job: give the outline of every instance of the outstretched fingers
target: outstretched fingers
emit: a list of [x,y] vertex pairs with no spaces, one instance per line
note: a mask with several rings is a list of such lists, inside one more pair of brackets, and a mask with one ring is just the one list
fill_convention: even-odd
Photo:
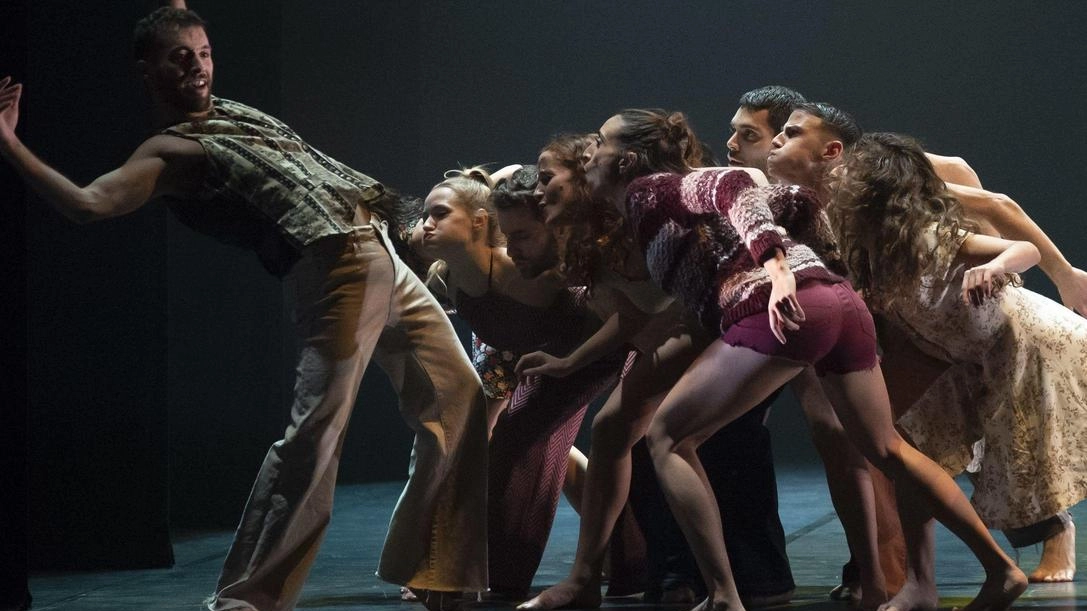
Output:
[[0,102],[9,103],[13,101],[17,101],[21,94],[22,86],[21,84],[17,84],[9,85],[0,80]]
[[19,101],[22,89],[22,85],[18,83],[13,84],[10,77],[4,77],[0,82],[0,135],[6,143],[14,132],[19,116]]
[[776,302],[771,304],[769,311],[771,330],[780,343],[785,344],[786,340],[784,331],[795,331],[799,329],[799,324],[805,320],[805,315],[794,293],[785,295]]

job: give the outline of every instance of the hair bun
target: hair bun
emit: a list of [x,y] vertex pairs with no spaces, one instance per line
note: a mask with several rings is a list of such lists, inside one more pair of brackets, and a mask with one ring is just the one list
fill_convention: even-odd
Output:
[[665,120],[667,131],[668,140],[675,144],[683,158],[687,161],[688,165],[693,167],[701,157],[700,147],[684,113],[676,111],[669,114]]
[[456,178],[463,178],[477,182],[485,186],[490,189],[494,189],[494,183],[489,172],[482,166],[472,166],[474,167],[447,170],[442,176],[447,179]]

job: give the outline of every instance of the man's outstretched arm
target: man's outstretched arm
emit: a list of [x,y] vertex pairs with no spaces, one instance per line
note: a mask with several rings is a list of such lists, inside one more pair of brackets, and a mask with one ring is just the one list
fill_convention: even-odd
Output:
[[198,143],[171,136],[155,136],[144,142],[122,166],[100,177],[85,187],[80,187],[41,160],[23,144],[15,133],[22,87],[7,77],[0,79],[0,153],[20,174],[30,187],[68,219],[81,223],[127,214],[139,208],[153,197],[170,193],[179,193],[192,184],[203,164],[203,151]]
[[1087,272],[1073,267],[1047,235],[1014,200],[1005,195],[959,185],[948,184],[949,191],[962,203],[969,217],[982,219],[991,226],[1004,238],[1029,242],[1036,246],[1041,254],[1039,266],[1056,286],[1064,305],[1087,317]]

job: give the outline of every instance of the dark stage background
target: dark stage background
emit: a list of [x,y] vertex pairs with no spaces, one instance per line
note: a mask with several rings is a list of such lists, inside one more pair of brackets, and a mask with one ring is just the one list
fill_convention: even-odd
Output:
[[[722,154],[737,97],[750,88],[779,82],[851,111],[866,129],[910,132],[938,153],[962,155],[977,169],[985,185],[1016,198],[1078,266],[1087,266],[1082,186],[1087,150],[1087,124],[1077,118],[1087,93],[1087,55],[1082,36],[1087,4],[1073,1],[1026,6],[1020,2],[501,2],[360,2],[355,0],[191,2],[208,21],[216,58],[215,91],[279,115],[318,148],[404,191],[422,194],[448,169],[462,164],[528,162],[553,132],[595,129],[621,106],[655,106],[686,110],[703,138]],[[13,422],[27,412],[30,549],[34,567],[149,566],[170,564],[169,530],[234,527],[265,449],[283,432],[291,382],[293,346],[281,285],[261,269],[254,257],[191,233],[154,204],[126,218],[88,226],[71,225],[34,198],[8,188],[5,209],[25,205],[25,226],[4,221],[9,241],[25,232],[25,266],[16,255],[8,262],[14,278],[26,278],[25,328],[17,319],[9,347],[25,339],[27,401],[9,401]],[[88,181],[119,164],[149,133],[143,93],[131,67],[130,28],[155,2],[75,3],[58,0],[4,1],[5,18],[26,22],[25,69],[14,52],[0,59],[25,85],[21,131],[31,148],[78,181]],[[411,441],[380,372],[368,374],[344,452],[341,481],[403,479]],[[785,400],[770,418],[781,462],[815,463],[799,411]],[[1043,275],[1029,274],[1030,288],[1056,296]]]

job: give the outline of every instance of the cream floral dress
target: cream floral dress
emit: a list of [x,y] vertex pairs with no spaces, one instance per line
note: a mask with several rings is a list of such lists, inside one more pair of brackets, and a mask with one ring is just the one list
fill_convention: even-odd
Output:
[[898,422],[922,451],[954,475],[968,470],[976,474],[973,502],[980,516],[992,528],[1008,529],[1030,525],[1066,509],[1087,497],[1087,321],[1054,301],[1020,287],[1006,286],[998,297],[978,307],[965,306],[960,297],[965,265],[953,263],[960,242],[943,250],[943,277],[924,277],[918,299],[896,302],[886,316],[902,328],[924,352],[952,364]]

